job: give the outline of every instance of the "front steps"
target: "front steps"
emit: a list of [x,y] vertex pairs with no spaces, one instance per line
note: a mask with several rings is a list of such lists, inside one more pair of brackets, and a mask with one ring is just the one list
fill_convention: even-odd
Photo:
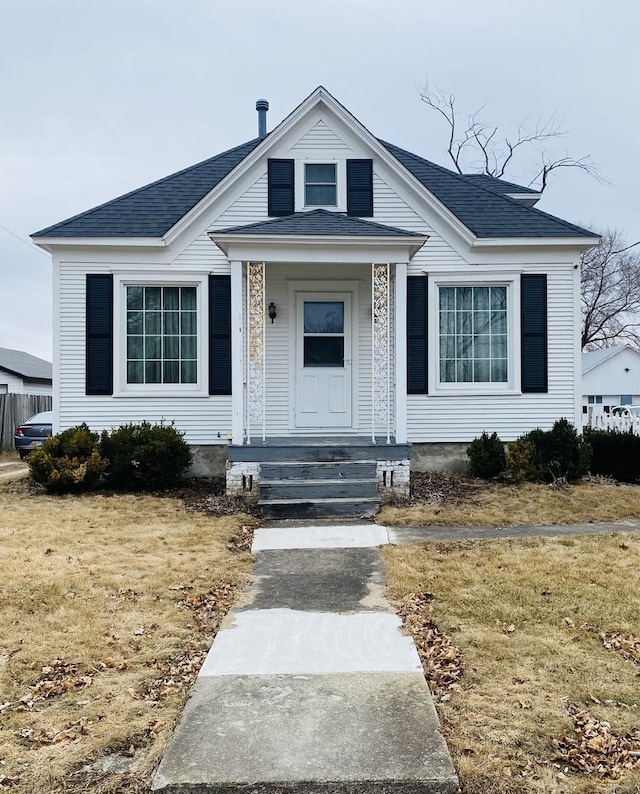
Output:
[[256,499],[264,518],[281,519],[293,519],[343,517],[372,517],[380,507],[381,483],[384,490],[391,484],[392,476],[384,467],[391,463],[405,466],[408,476],[408,445],[386,444],[375,444],[364,439],[327,438],[303,440],[280,439],[257,446],[229,447],[229,463],[231,472],[236,467],[235,482],[240,483],[246,497]]
[[374,515],[379,506],[376,466],[376,461],[341,461],[340,462],[318,461],[311,463],[304,461],[272,463],[264,463],[261,467],[259,505],[264,516],[270,518],[299,518]]

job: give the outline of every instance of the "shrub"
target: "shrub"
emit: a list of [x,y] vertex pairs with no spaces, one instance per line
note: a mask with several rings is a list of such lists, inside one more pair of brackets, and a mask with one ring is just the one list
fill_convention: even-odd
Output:
[[469,459],[469,470],[472,475],[486,479],[493,478],[506,470],[506,457],[503,443],[494,431],[490,436],[484,431],[481,436],[473,440],[467,449],[467,455]]
[[538,478],[537,470],[533,462],[533,446],[527,434],[507,444],[506,460],[508,469],[511,475],[516,482],[527,481],[536,481]]
[[608,431],[586,428],[584,436],[592,448],[591,473],[614,478],[622,482],[636,483],[640,482],[640,437],[629,431]]
[[106,465],[98,450],[98,434],[92,433],[85,423],[76,427],[70,428],[57,435],[48,438],[42,446],[32,451],[28,457],[30,472],[34,481],[44,485],[51,492],[64,492],[88,490],[98,487]]
[[516,468],[511,472],[515,479],[525,479],[535,481],[551,482],[562,479],[573,482],[588,473],[591,455],[590,445],[577,434],[576,428],[563,418],[555,422],[551,430],[547,431],[536,429],[520,437],[516,442],[510,458]]
[[126,424],[110,432],[103,431],[100,440],[100,451],[107,462],[106,481],[108,485],[116,489],[131,490],[155,490],[170,487],[182,479],[191,462],[191,452],[181,433],[174,426],[162,423],[154,425],[146,421],[138,424]]

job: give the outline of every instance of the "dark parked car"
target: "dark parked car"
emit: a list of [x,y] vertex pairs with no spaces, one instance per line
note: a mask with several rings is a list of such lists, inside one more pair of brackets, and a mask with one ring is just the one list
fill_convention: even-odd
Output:
[[30,451],[44,442],[44,440],[52,435],[52,411],[46,411],[37,414],[31,417],[17,428],[15,432],[15,447],[21,458],[24,458]]

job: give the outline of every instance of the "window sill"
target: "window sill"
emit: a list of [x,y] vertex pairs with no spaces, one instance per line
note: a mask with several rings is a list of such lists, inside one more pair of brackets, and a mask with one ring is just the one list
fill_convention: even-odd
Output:
[[468,388],[457,388],[455,389],[435,386],[429,396],[456,397],[466,397],[470,396],[477,397],[483,397],[518,396],[522,394],[522,390],[506,387],[498,388],[494,389],[483,387],[474,386],[474,384],[468,384]]
[[113,397],[117,399],[126,398],[142,398],[151,399],[156,398],[205,399],[214,396],[200,390],[196,391],[156,390],[153,391],[139,390],[114,392]]

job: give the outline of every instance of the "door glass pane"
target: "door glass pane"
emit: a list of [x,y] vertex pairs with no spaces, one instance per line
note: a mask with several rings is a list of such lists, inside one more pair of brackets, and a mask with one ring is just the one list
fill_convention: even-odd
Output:
[[344,337],[316,336],[314,337],[304,337],[304,367],[344,367]]
[[344,332],[344,303],[341,301],[304,301],[304,332],[318,334],[336,334]]

